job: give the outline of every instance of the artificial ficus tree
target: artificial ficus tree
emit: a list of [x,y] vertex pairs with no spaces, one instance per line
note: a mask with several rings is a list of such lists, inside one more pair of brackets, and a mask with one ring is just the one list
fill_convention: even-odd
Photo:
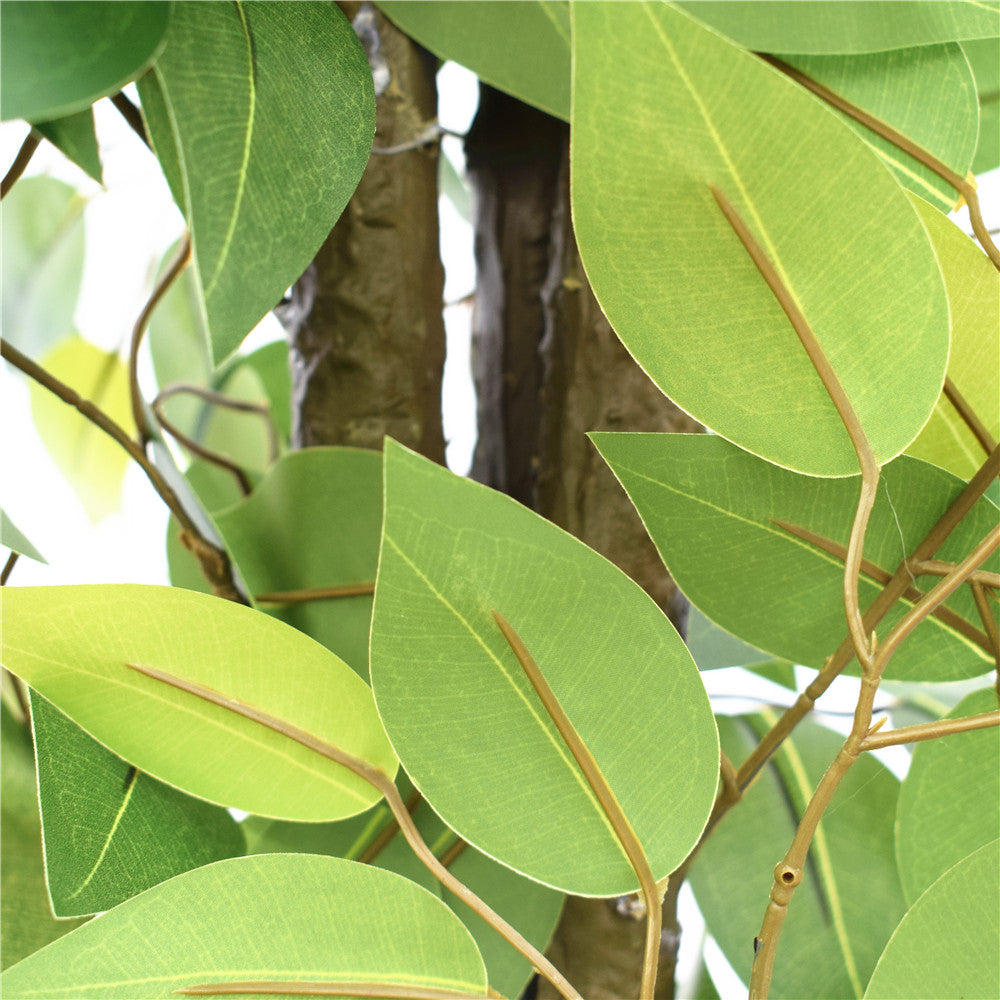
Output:
[[[125,365],[114,355],[59,369],[66,346],[28,293],[2,356],[141,467],[171,511],[172,585],[4,588],[4,902],[4,994],[11,997],[214,995],[440,997],[518,996],[534,971],[567,999],[584,992],[543,954],[565,895],[640,898],[646,938],[633,992],[657,994],[662,909],[689,879],[708,926],[754,997],[990,996],[1000,974],[996,824],[1000,561],[998,353],[999,262],[968,170],[996,167],[1000,151],[981,142],[977,48],[998,45],[1000,6],[988,3],[382,3],[382,13],[438,56],[463,62],[490,84],[569,122],[573,226],[588,282],[618,337],[656,385],[713,435],[594,433],[592,443],[621,482],[672,575],[701,613],[688,649],[655,601],[606,559],[508,496],[461,478],[388,437],[381,451],[332,446],[292,451],[285,348],[240,354],[240,343],[311,261],[361,179],[392,73],[371,36],[371,11],[354,11],[357,31],[333,3],[4,4],[4,113],[34,126],[4,184],[23,272],[53,280],[53,249],[72,276],[67,192],[17,179],[43,135],[92,173],[101,169],[87,108],[108,94],[155,153],[188,226],[135,326]],[[715,717],[698,670],[744,665],[795,689],[794,662],[816,672],[786,711]],[[806,717],[841,672],[861,678],[847,739]],[[872,755],[883,747],[917,744],[902,784]],[[147,399],[136,375],[147,326],[159,390]],[[952,707],[935,684],[979,678],[968,698]],[[966,201],[979,250],[943,213]],[[39,554],[4,516],[3,544],[32,559]],[[86,41],[101,19],[117,26],[113,54]],[[881,716],[885,683],[906,682],[891,725]],[[128,386],[124,415],[103,404],[111,382]],[[164,435],[197,457],[181,474]],[[382,155],[434,141],[427,127]],[[232,398],[253,385],[270,408]],[[136,78],[142,111],[118,91]],[[52,917],[87,920],[68,934]],[[78,461],[68,475],[104,474]]]

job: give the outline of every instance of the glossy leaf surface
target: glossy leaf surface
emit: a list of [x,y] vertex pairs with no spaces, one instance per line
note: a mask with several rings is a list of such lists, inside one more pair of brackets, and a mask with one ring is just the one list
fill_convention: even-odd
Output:
[[[969,854],[995,838],[1000,807],[1000,788],[996,777],[1000,772],[1000,730],[994,728],[943,737],[915,745],[910,769],[902,785],[897,815],[896,848],[899,871],[907,899],[911,904],[939,877]],[[967,696],[947,717],[958,718],[995,710],[997,706],[996,690],[986,689]]]
[[239,3],[231,4],[179,4],[173,11],[165,50],[139,85],[145,119],[175,200],[186,216],[192,237],[193,263],[210,337],[210,354],[216,363],[228,356],[300,275],[326,237],[357,184],[369,154],[374,130],[374,100],[371,69],[349,22],[333,4]]
[[448,825],[480,850],[538,881],[576,894],[611,895],[636,889],[636,878],[603,812],[490,613],[497,609],[520,635],[585,745],[593,755],[647,853],[654,875],[660,879],[680,863],[702,829],[715,791],[717,772],[716,734],[705,692],[690,654],[658,607],[624,574],[575,539],[507,497],[460,478],[390,441],[385,450],[386,508],[372,627],[371,675],[379,711],[408,775]]
[[972,66],[978,90],[980,107],[980,122],[979,139],[972,167],[973,173],[978,174],[1000,166],[1000,38],[992,38],[965,42],[962,47]]
[[[718,437],[700,435],[596,434],[591,437],[625,488],[678,585],[705,615],[732,633],[779,657],[819,669],[847,635],[842,593],[843,560],[775,523],[779,520],[803,528],[845,548],[857,502],[858,480],[825,480],[801,476],[760,461]],[[905,552],[911,552],[961,491],[964,483],[934,466],[903,456],[884,469],[865,542],[864,557],[884,573],[893,574]],[[961,619],[956,623],[929,616],[900,648],[886,670],[886,679],[952,680],[976,676],[991,668],[991,655],[967,635],[982,628],[971,594],[964,588],[951,597],[945,606]],[[984,497],[940,549],[936,558],[960,562],[997,522],[997,507]],[[866,571],[860,576],[860,605],[866,609],[882,589],[875,576]],[[911,605],[900,600],[879,626],[880,637]],[[920,576],[916,584],[926,593],[937,578]],[[1000,567],[996,554],[985,565]]]
[[2,982],[5,997],[14,1000],[59,996],[130,1000],[173,997],[178,989],[200,983],[255,980],[362,981],[389,982],[483,994],[486,976],[474,943],[455,916],[437,898],[399,876],[374,867],[331,858],[301,855],[267,855],[219,862],[182,875],[122,904],[59,943],[5,972]]
[[164,2],[85,2],[67,0],[63,2],[3,3],[2,70],[0,107],[3,119],[23,118],[29,121],[44,121],[81,111],[99,98],[114,93],[141,74],[162,44],[171,5]]
[[54,911],[59,917],[84,915],[106,910],[173,876],[214,861],[245,854],[245,841],[239,827],[225,810],[186,795],[139,772],[99,744],[37,694],[32,699],[32,718],[49,893]]
[[847,476],[859,467],[843,423],[793,328],[710,192],[710,184],[722,192],[745,221],[804,315],[851,404],[880,462],[888,461],[910,444],[926,421],[941,389],[948,353],[947,303],[937,264],[911,204],[868,145],[832,114],[819,114],[814,98],[780,73],[668,5],[583,3],[574,8],[576,66],[571,158],[574,225],[584,263],[596,296],[618,335],[645,371],[671,399],[714,431],[777,464],[814,475]]
[[397,766],[376,714],[369,689],[342,661],[306,636],[260,613],[224,600],[172,588],[126,585],[79,587],[5,588],[4,664],[116,754],[155,777],[209,801],[275,817],[310,821],[337,818],[364,810],[380,797],[370,786],[340,766],[284,736],[228,710],[129,669],[127,662],[152,667],[211,688],[284,720],[392,774]]
[[[122,447],[82,415],[39,384],[32,382],[29,386],[32,413],[38,433],[55,461],[74,488],[92,521],[96,521],[119,508],[123,478],[130,459]],[[127,370],[117,354],[105,351],[75,335],[61,342],[40,360],[43,368],[97,406],[128,432],[132,434],[134,426],[130,403]]]
[[377,4],[402,30],[443,59],[453,60],[465,66],[487,83],[553,115],[568,120],[570,115],[570,25],[569,4],[559,0],[492,2],[488,0],[463,0],[397,1]]
[[772,52],[834,53],[867,52],[990,36],[1000,32],[1000,8],[995,2],[974,0],[841,0],[833,4],[824,0],[775,0],[765,3],[748,0],[691,0],[679,4],[693,15],[750,49]]
[[0,544],[21,555],[26,556],[42,563],[47,561],[10,519],[4,510],[0,510]]
[[[994,441],[1000,438],[1000,388],[996,375],[1000,368],[1000,337],[997,330],[1000,313],[1000,275],[973,241],[941,214],[919,199],[913,199],[936,250],[948,293],[952,322],[952,341],[948,367],[948,379],[972,409]],[[946,395],[942,394],[928,423],[907,453],[934,463],[965,479],[971,479],[988,455]]]
[[[905,908],[894,859],[892,822],[899,783],[875,758],[865,755],[849,770],[821,822],[782,931],[769,995],[776,999],[858,997]],[[709,930],[738,974],[747,982],[753,957],[753,940],[759,929],[773,879],[773,868],[788,847],[810,796],[842,743],[842,738],[808,720],[801,722],[735,808],[724,817],[702,849],[688,877]],[[738,766],[778,717],[770,711],[759,716],[718,719],[723,749]]]
[[34,127],[97,182],[102,183],[102,168],[94,125],[93,111],[89,108],[71,115],[43,122],[37,122]]
[[1000,981],[1000,841],[993,840],[957,864],[933,884],[910,909],[887,945],[865,993],[866,1000],[991,1000]]

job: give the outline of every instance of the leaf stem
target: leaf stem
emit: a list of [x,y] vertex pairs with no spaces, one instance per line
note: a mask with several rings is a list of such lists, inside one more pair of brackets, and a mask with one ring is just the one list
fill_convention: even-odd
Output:
[[407,841],[419,859],[440,882],[496,930],[546,978],[566,1000],[584,1000],[546,957],[505,920],[455,877],[435,856],[421,836],[392,779],[378,768],[294,725],[229,696],[192,681],[172,675],[153,667],[127,663],[127,667],[151,678],[179,689],[251,720],[301,744],[316,753],[343,766],[365,781],[383,795]]
[[111,102],[132,129],[148,148],[152,148],[141,113],[122,91],[110,97]]
[[41,136],[32,130],[27,136],[21,146],[9,170],[0,182],[0,201],[7,195],[17,181],[23,174],[31,159],[41,142]]
[[1000,628],[990,606],[986,590],[975,578],[970,578],[970,588],[979,613],[991,643],[997,672],[997,678],[998,694],[1000,694]]
[[[924,560],[917,563],[911,559],[907,563],[914,575],[924,575],[945,576],[954,570],[956,564],[940,560]],[[978,570],[969,575],[968,580],[970,584],[975,583],[984,588],[1000,588],[1000,573]]]
[[344,982],[268,981],[264,980],[221,983],[205,983],[175,990],[175,994],[198,996],[219,995],[250,994],[379,998],[379,1000],[487,1000],[498,995],[494,993],[481,994],[384,982]]
[[491,613],[546,710],[584,775],[613,829],[639,881],[646,906],[647,932],[639,1000],[653,1000],[658,965],[662,914],[662,896],[641,843],[591,752],[579,735],[523,641],[508,621],[495,608]]
[[[393,817],[358,857],[358,863],[369,864],[373,863],[382,852],[393,840],[400,829],[398,822]],[[420,803],[423,801],[423,797],[419,791],[415,791],[406,799],[405,808],[409,815],[413,816]]]
[[375,589],[375,581],[364,581],[358,583],[285,591],[268,592],[255,595],[255,602],[274,604],[301,603],[312,601],[373,594]]
[[925,741],[958,733],[967,732],[1000,726],[1000,709],[989,712],[963,718],[945,719],[867,735],[859,745],[862,752],[876,750],[891,746]]
[[950,378],[946,377],[943,388],[943,392],[960,417],[972,433],[984,451],[988,456],[997,446],[997,442],[993,440],[992,436],[973,408],[959,391]]
[[9,555],[0,574],[0,586],[5,585],[9,578],[19,558],[19,553],[12,550]]

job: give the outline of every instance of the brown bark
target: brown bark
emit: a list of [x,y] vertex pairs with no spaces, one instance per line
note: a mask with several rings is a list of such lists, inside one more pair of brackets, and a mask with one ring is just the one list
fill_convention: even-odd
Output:
[[[386,434],[437,461],[444,463],[440,392],[445,345],[442,313],[443,273],[439,254],[437,200],[438,145],[431,143],[389,155],[372,154],[359,187],[316,258],[294,290],[292,303],[282,311],[289,337],[293,388],[293,447],[336,444],[380,449]],[[436,60],[368,4],[342,3],[368,51],[376,86],[376,149],[412,142],[436,119]]]
[[[587,283],[572,233],[569,208],[567,127],[505,96],[493,94],[482,106],[469,139],[470,173],[477,193],[477,389],[480,395],[480,442],[473,475],[516,496],[611,560],[642,585],[678,624],[684,607],[633,507],[585,434],[591,430],[696,431],[700,426],[666,399],[631,359],[607,323]],[[644,930],[625,901],[570,899],[548,954],[587,1000],[636,996],[640,979]],[[676,936],[668,935],[657,996],[672,996]],[[539,983],[539,998],[556,996],[547,983]],[[669,913],[664,926],[673,927]]]

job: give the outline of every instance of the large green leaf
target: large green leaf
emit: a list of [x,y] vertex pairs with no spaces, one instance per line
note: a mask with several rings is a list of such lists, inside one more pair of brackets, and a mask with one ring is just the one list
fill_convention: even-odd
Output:
[[[919,199],[913,199],[936,251],[948,294],[952,321],[952,338],[947,377],[976,414],[994,440],[1000,437],[1000,385],[995,375],[1000,369],[1000,338],[997,331],[1000,314],[1000,275],[976,244],[944,216]],[[934,463],[966,479],[971,479],[988,455],[946,395],[942,394],[929,421],[907,453]]]
[[706,695],[695,666],[677,634],[655,603],[619,570],[578,541],[509,498],[460,478],[389,440],[385,454],[386,507],[371,636],[371,675],[379,710],[409,776],[448,825],[480,850],[534,879],[580,895],[612,895],[636,889],[636,878],[610,825],[490,613],[497,609],[518,632],[604,775],[646,851],[655,877],[662,878],[680,863],[704,826],[717,781],[717,738]]
[[0,206],[2,238],[2,319],[4,339],[31,356],[38,358],[50,347],[70,334],[82,280],[85,242],[83,210],[86,202],[71,186],[54,178],[41,176],[20,179]]
[[19,554],[43,563],[47,561],[10,519],[4,510],[0,509],[0,544]]
[[[842,56],[785,55],[781,59],[837,94],[889,124],[942,161],[962,178],[969,172],[977,144],[979,112],[975,78],[960,45],[951,43],[860,55]],[[900,183],[946,212],[953,210],[958,196],[953,186],[905,152],[843,114],[843,120],[862,135],[885,160]]]
[[962,47],[972,66],[978,90],[980,110],[980,123],[979,138],[972,170],[976,175],[1000,165],[1000,38],[994,38],[963,42]]
[[99,98],[114,93],[144,70],[162,44],[170,7],[169,3],[132,0],[125,2],[101,2],[66,0],[62,2],[4,2],[0,8],[4,25],[0,53],[2,65],[0,111],[3,119],[22,118],[32,121],[44,121],[83,110]]
[[[1000,807],[1000,730],[995,728],[953,735],[917,744],[908,773],[900,793],[896,824],[896,850],[899,870],[906,897],[911,904],[938,878],[961,859],[995,838]],[[997,706],[996,690],[986,689],[967,696],[947,717],[958,718],[995,710]]]
[[[720,438],[702,435],[601,434],[591,436],[635,504],[649,533],[679,586],[705,615],[744,640],[792,662],[820,668],[847,635],[842,586],[843,560],[774,523],[780,519],[846,548],[857,500],[858,479],[826,480],[797,475],[757,459]],[[894,573],[904,554],[912,551],[960,492],[964,483],[935,466],[904,456],[885,468],[866,537],[864,557],[886,574]],[[977,676],[991,668],[992,656],[960,630],[982,627],[971,593],[964,589],[951,596],[945,606],[966,623],[960,626],[929,616],[892,658],[886,673],[889,679],[949,680]],[[937,558],[959,562],[997,522],[997,507],[984,497],[940,549]],[[869,573],[861,573],[860,606],[865,609],[882,589]],[[878,628],[881,636],[911,606],[900,600]],[[933,577],[917,577],[917,585],[927,591],[937,580]],[[1000,568],[1000,555],[987,560],[992,569]]]
[[30,736],[24,724],[14,717],[4,703],[0,708],[0,729],[3,795],[0,810],[0,838],[3,848],[0,858],[0,969],[12,965],[79,925],[80,921],[58,921],[52,913],[46,888],[33,754]]
[[71,115],[35,124],[35,129],[55,145],[70,159],[78,165],[90,176],[99,183],[103,182],[101,161],[95,131],[92,107]]
[[332,858],[301,855],[270,855],[222,861],[177,877],[120,905],[62,941],[3,973],[3,995],[10,1000],[61,997],[132,1000],[174,997],[177,989],[207,982],[278,980],[391,983],[483,994],[487,982],[481,959],[467,931],[439,899],[398,875],[373,867]]
[[128,663],[151,667],[213,689],[330,742],[392,775],[397,765],[375,711],[370,690],[341,660],[306,636],[261,613],[221,599],[172,588],[129,585],[5,589],[4,664],[116,754],[155,777],[209,801],[275,817],[309,821],[351,816],[379,799],[373,788],[350,772],[287,737],[217,705],[128,668]]
[[1000,981],[1000,841],[993,840],[957,864],[933,884],[908,911],[886,947],[865,993],[866,1000],[991,1000],[997,995],[997,985]]
[[[123,479],[130,460],[125,450],[83,415],[37,383],[29,384],[32,413],[38,433],[58,466],[70,482],[93,522],[119,509]],[[134,427],[126,368],[116,353],[105,351],[74,334],[62,341],[43,357],[41,364],[50,373],[100,408],[127,431]]]
[[374,131],[374,98],[371,72],[363,50],[346,17],[332,4],[237,3],[231,4],[180,3],[173,11],[165,49],[139,87],[146,123],[174,196],[189,222],[200,301],[210,333],[209,348],[216,363],[229,355],[299,276],[330,231],[359,180],[369,154]]
[[[284,456],[248,499],[215,515],[214,520],[253,595],[375,581],[382,514],[381,456],[375,452],[349,448],[310,448]],[[369,594],[321,600],[265,606],[278,617],[327,646],[363,676],[368,676],[368,645],[372,600]]]
[[[823,817],[783,927],[769,996],[779,999],[859,997],[881,951],[905,909],[893,853],[893,806],[900,786],[890,772],[871,756],[862,756],[849,771]],[[753,958],[753,940],[759,930],[773,880],[773,868],[791,842],[799,819],[815,788],[842,743],[842,737],[806,720],[784,744],[740,802],[720,823],[703,847],[688,877],[709,930],[737,972],[747,981]],[[743,760],[778,717],[771,711],[760,716],[718,720],[723,749],[735,763]]]
[[843,53],[875,51],[990,36],[1000,32],[1000,6],[993,0],[840,0],[773,0],[763,3],[753,0],[690,0],[679,4],[698,18],[749,48],[771,52]]
[[937,264],[915,211],[869,145],[788,78],[668,5],[583,3],[574,7],[575,80],[571,159],[574,221],[583,261],[597,298],[623,343],[664,393],[714,431],[772,462],[815,475],[850,476],[859,466],[843,423],[793,328],[710,192],[713,184],[742,216],[806,318],[881,462],[903,451],[927,420],[940,391],[948,354],[947,301]]
[[453,60],[472,70],[485,82],[566,121],[570,115],[570,25],[569,4],[560,0],[511,0],[503,3],[462,0],[410,0],[391,2],[379,1],[378,6],[405,32],[443,59]]
[[225,810],[190,797],[140,772],[101,746],[43,698],[34,695],[31,702],[48,889],[54,912],[61,917],[84,915],[106,910],[173,876],[208,863],[246,853],[241,829]]

